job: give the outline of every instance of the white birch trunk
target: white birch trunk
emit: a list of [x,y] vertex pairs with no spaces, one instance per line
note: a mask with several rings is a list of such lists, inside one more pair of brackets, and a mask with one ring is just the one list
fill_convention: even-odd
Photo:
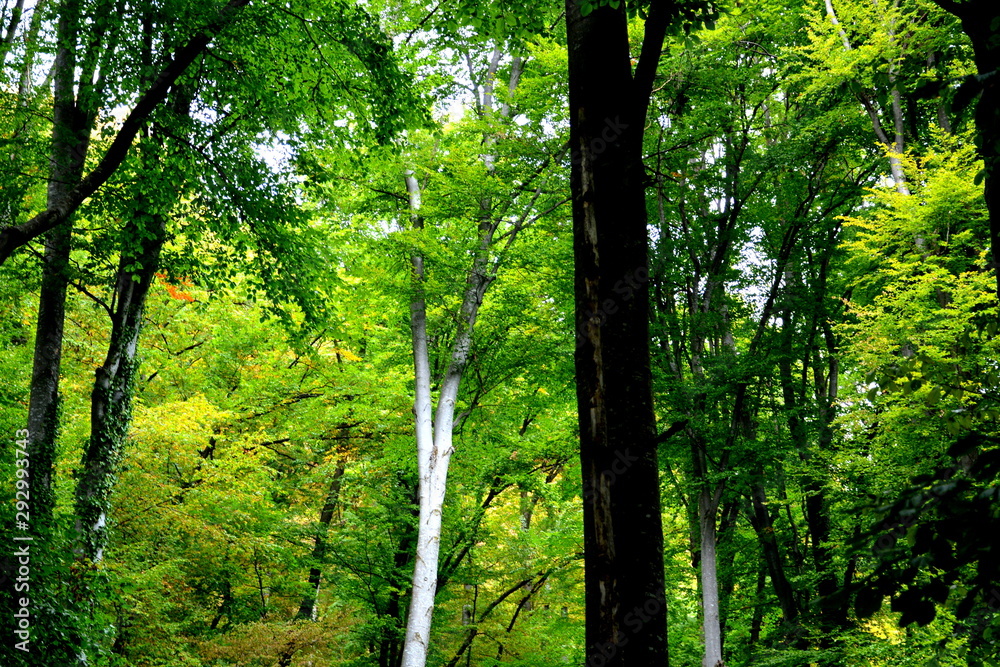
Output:
[[[418,456],[419,496],[419,515],[418,538],[410,607],[403,653],[403,665],[423,666],[426,659],[436,583],[436,576],[441,519],[440,510],[435,517],[430,511],[434,484],[432,407],[430,389],[430,371],[427,342],[426,311],[423,288],[424,272],[422,256],[415,254],[411,257],[415,292],[411,306],[411,328],[414,362],[415,393],[414,406],[416,443]],[[423,228],[419,212],[421,201],[419,186],[412,170],[404,174],[409,200],[413,228]]]
[[[411,319],[416,387],[414,404],[419,476],[419,520],[413,582],[402,657],[402,667],[426,667],[436,590],[443,508],[446,492],[447,472],[453,450],[453,435],[457,397],[470,352],[474,327],[483,298],[495,274],[499,260],[491,266],[490,250],[497,227],[492,215],[492,201],[487,197],[480,201],[481,217],[478,224],[479,244],[474,257],[460,311],[457,335],[451,349],[448,368],[442,380],[437,407],[431,420],[432,407],[426,325],[426,309],[423,294],[423,259],[418,254],[411,257],[416,291],[411,307]],[[501,57],[500,49],[495,49],[491,57],[481,99],[477,97],[479,113],[483,115],[492,114],[494,105],[493,82]],[[409,200],[411,222],[415,229],[423,227],[419,213],[421,200],[419,185],[412,171],[406,171],[404,177]],[[494,138],[485,136],[482,160],[488,174],[494,171],[494,156],[488,152]],[[512,92],[521,75],[523,60],[515,59],[509,88]],[[514,228],[507,242],[508,248],[517,232]],[[509,114],[511,109],[505,105],[502,113]]]
[[718,503],[711,489],[705,488],[699,493],[699,518],[701,538],[701,580],[703,611],[703,623],[705,648],[702,667],[723,667],[717,569],[716,538],[716,511]]

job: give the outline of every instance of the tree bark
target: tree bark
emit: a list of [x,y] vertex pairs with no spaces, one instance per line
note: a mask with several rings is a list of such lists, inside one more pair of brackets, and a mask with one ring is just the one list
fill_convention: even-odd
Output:
[[[38,529],[44,531],[51,519],[54,506],[53,473],[55,462],[55,445],[59,424],[59,384],[70,249],[72,233],[70,223],[66,223],[48,232],[46,236],[28,415],[29,451],[33,466],[29,487]],[[79,108],[74,90],[77,63],[76,52],[81,14],[80,1],[66,2],[57,24],[58,48],[54,64],[53,123],[47,202],[49,208],[63,206],[69,196],[72,184],[79,180],[87,153],[94,115]]]
[[125,440],[131,421],[133,391],[137,368],[137,349],[146,297],[158,266],[160,250],[165,240],[165,219],[161,214],[149,211],[141,201],[136,213],[126,226],[115,291],[115,308],[112,318],[112,330],[105,362],[95,372],[96,377],[91,399],[91,435],[81,463],[81,470],[76,491],[77,554],[94,562],[100,561],[108,542],[108,516],[113,485],[119,469]]
[[23,13],[24,0],[16,0],[7,27],[6,31],[0,39],[0,63],[5,62],[8,55]]
[[[303,620],[317,620],[317,603],[322,575],[321,565],[326,553],[326,539],[325,535],[337,510],[339,503],[341,483],[345,470],[346,460],[342,457],[338,461],[331,478],[324,505],[321,511],[312,553],[313,564],[310,569],[308,580],[309,591],[303,596],[296,618]],[[347,429],[342,429],[342,435],[346,436]]]
[[700,578],[702,597],[704,648],[702,667],[719,667],[723,666],[722,655],[722,633],[720,621],[719,594],[717,568],[717,552],[716,517],[719,500],[717,491],[705,484],[699,493],[699,518],[701,559]]
[[575,359],[583,477],[587,664],[603,664],[609,667],[666,665],[668,661],[661,512],[649,350],[647,223],[642,155],[643,130],[653,81],[662,48],[670,3],[653,1],[646,24],[641,55],[632,77],[625,7],[599,6],[584,17],[581,0],[566,0],[567,15],[577,342]]
[[[401,660],[405,631],[402,604],[403,593],[399,588],[393,587],[389,594],[389,599],[384,613],[379,614],[380,618],[388,619],[393,624],[383,623],[378,646],[378,667],[398,667]],[[400,474],[397,478],[399,486],[406,490],[413,521],[405,523],[398,542],[396,543],[393,561],[395,573],[412,573],[414,557],[414,550],[419,512],[417,486],[414,481]]]
[[60,378],[62,343],[64,327],[70,236],[69,226],[49,232],[46,236],[33,362],[28,421],[29,441],[28,450],[32,466],[32,473],[29,478],[29,492],[33,505],[34,526],[39,535],[45,535],[52,519],[55,502],[53,478],[56,458],[56,442],[59,428]]
[[934,0],[937,4],[960,19],[964,30],[972,42],[975,62],[982,87],[975,113],[975,120],[979,141],[979,151],[984,163],[984,196],[989,214],[992,268],[996,274],[996,295],[1000,301],[1000,28],[996,25],[1000,17],[1000,5],[994,0],[970,0],[962,3],[951,0]]
[[[422,667],[426,660],[437,577],[437,564],[441,519],[441,512],[431,513],[431,504],[436,495],[434,468],[437,458],[434,451],[433,410],[430,388],[430,369],[427,336],[423,257],[415,253],[411,258],[415,296],[411,304],[411,329],[414,364],[415,391],[414,408],[419,483],[418,498],[419,513],[417,545],[410,605],[403,654],[403,664],[408,667]],[[404,178],[409,198],[412,227],[422,229],[424,225],[419,213],[421,206],[421,194],[414,172],[406,171]]]

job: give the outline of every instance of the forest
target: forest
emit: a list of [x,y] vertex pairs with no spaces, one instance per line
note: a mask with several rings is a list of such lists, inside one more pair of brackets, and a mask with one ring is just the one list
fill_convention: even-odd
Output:
[[9,667],[998,667],[1000,658],[1000,2],[991,0],[189,0],[1,0],[0,14],[0,666]]

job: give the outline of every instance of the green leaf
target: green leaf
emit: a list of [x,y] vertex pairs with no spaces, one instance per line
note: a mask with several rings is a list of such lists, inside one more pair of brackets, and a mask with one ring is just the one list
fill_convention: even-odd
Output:
[[924,400],[927,405],[932,407],[937,405],[940,401],[941,397],[941,392],[940,387],[934,386],[927,393]]

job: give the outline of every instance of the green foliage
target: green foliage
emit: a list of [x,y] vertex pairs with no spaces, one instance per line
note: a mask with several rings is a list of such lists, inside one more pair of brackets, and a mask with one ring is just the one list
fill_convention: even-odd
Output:
[[874,552],[881,562],[874,572],[857,584],[859,592],[855,603],[859,616],[868,617],[881,606],[883,596],[892,595],[892,611],[901,612],[899,623],[926,625],[935,618],[937,607],[948,603],[958,620],[968,619],[975,611],[978,623],[995,626],[996,583],[1000,578],[993,540],[978,537],[993,534],[998,517],[995,510],[1000,474],[1000,451],[997,439],[970,432],[957,441],[949,450],[948,455],[959,458],[959,467],[940,468],[931,473],[913,479],[918,485],[905,490],[898,501],[882,509],[884,519],[878,524]]
[[[79,209],[74,220],[53,522],[32,562],[33,654],[25,656],[3,644],[0,663],[71,665],[82,651],[93,666],[391,665],[401,645],[412,567],[416,516],[409,317],[411,253],[424,256],[432,370],[438,380],[445,365],[480,221],[498,221],[497,240],[488,250],[494,282],[482,306],[457,408],[456,448],[449,480],[431,664],[578,665],[584,657],[581,486],[576,450],[568,177],[565,32],[560,4],[295,1],[250,4],[178,81],[113,177]],[[660,447],[671,659],[681,666],[701,663],[697,494],[705,485],[719,489],[718,550],[727,665],[987,665],[995,663],[1000,355],[980,163],[966,126],[980,84],[958,21],[928,0],[835,0],[836,25],[821,2],[693,2],[669,3],[670,25],[646,130],[654,379],[661,430],[683,423]],[[146,308],[132,418],[117,416],[122,467],[102,488],[110,494],[109,551],[97,566],[75,559],[74,469],[88,443],[93,371],[106,358],[111,302],[121,256],[134,257],[159,214],[167,218],[167,241]],[[82,100],[98,114],[86,168],[94,168],[128,109],[176,50],[218,10],[219,3],[84,1],[78,56],[101,72]],[[22,222],[45,206],[52,102],[48,85],[17,87],[27,65],[41,85],[62,2],[45,4],[34,44],[19,23],[0,73],[0,209],[6,224]],[[23,426],[27,409],[40,264],[38,253],[18,252],[0,268],[0,423],[8,436]],[[887,168],[865,101],[891,135],[894,90],[900,94],[908,196],[880,181]],[[14,459],[0,459],[0,540],[12,545]],[[633,55],[651,2],[581,2],[583,12],[619,10],[631,20]],[[424,229],[413,230],[401,174],[414,169],[423,195]],[[794,618],[786,614],[765,549],[770,540],[788,582]],[[316,621],[298,618],[314,569],[320,573]],[[709,469],[698,479],[691,450],[702,443]]]
[[[852,233],[845,246],[851,254],[853,274],[852,320],[840,326],[848,341],[845,357],[855,369],[856,404],[847,427],[855,439],[867,441],[863,449],[867,461],[847,463],[854,476],[863,471],[870,477],[862,487],[885,505],[875,511],[876,522],[854,540],[860,557],[872,561],[869,570],[840,595],[857,591],[854,606],[859,619],[874,615],[888,595],[900,625],[927,625],[944,615],[960,642],[931,660],[959,653],[971,664],[982,664],[989,653],[982,645],[995,631],[990,599],[998,574],[992,571],[992,542],[977,539],[991,530],[997,471],[993,463],[997,425],[996,346],[994,281],[987,268],[986,213],[975,179],[980,167],[971,140],[938,134],[922,158],[905,160],[913,193],[907,197],[882,187],[872,192],[872,208],[847,222]],[[900,489],[899,478],[911,478],[911,485]]]
[[856,231],[845,245],[853,253],[854,284],[853,320],[841,326],[852,341],[847,353],[866,382],[866,402],[870,407],[856,413],[865,421],[877,420],[879,435],[894,443],[910,441],[923,456],[941,455],[946,447],[946,433],[954,436],[967,429],[981,428],[983,419],[992,420],[993,399],[988,388],[996,357],[996,339],[987,332],[997,307],[990,292],[992,278],[985,268],[986,213],[973,177],[980,167],[970,143],[942,136],[943,145],[917,162],[910,162],[914,193],[907,197],[881,188],[872,195],[876,207],[871,215],[848,219],[849,228]]

